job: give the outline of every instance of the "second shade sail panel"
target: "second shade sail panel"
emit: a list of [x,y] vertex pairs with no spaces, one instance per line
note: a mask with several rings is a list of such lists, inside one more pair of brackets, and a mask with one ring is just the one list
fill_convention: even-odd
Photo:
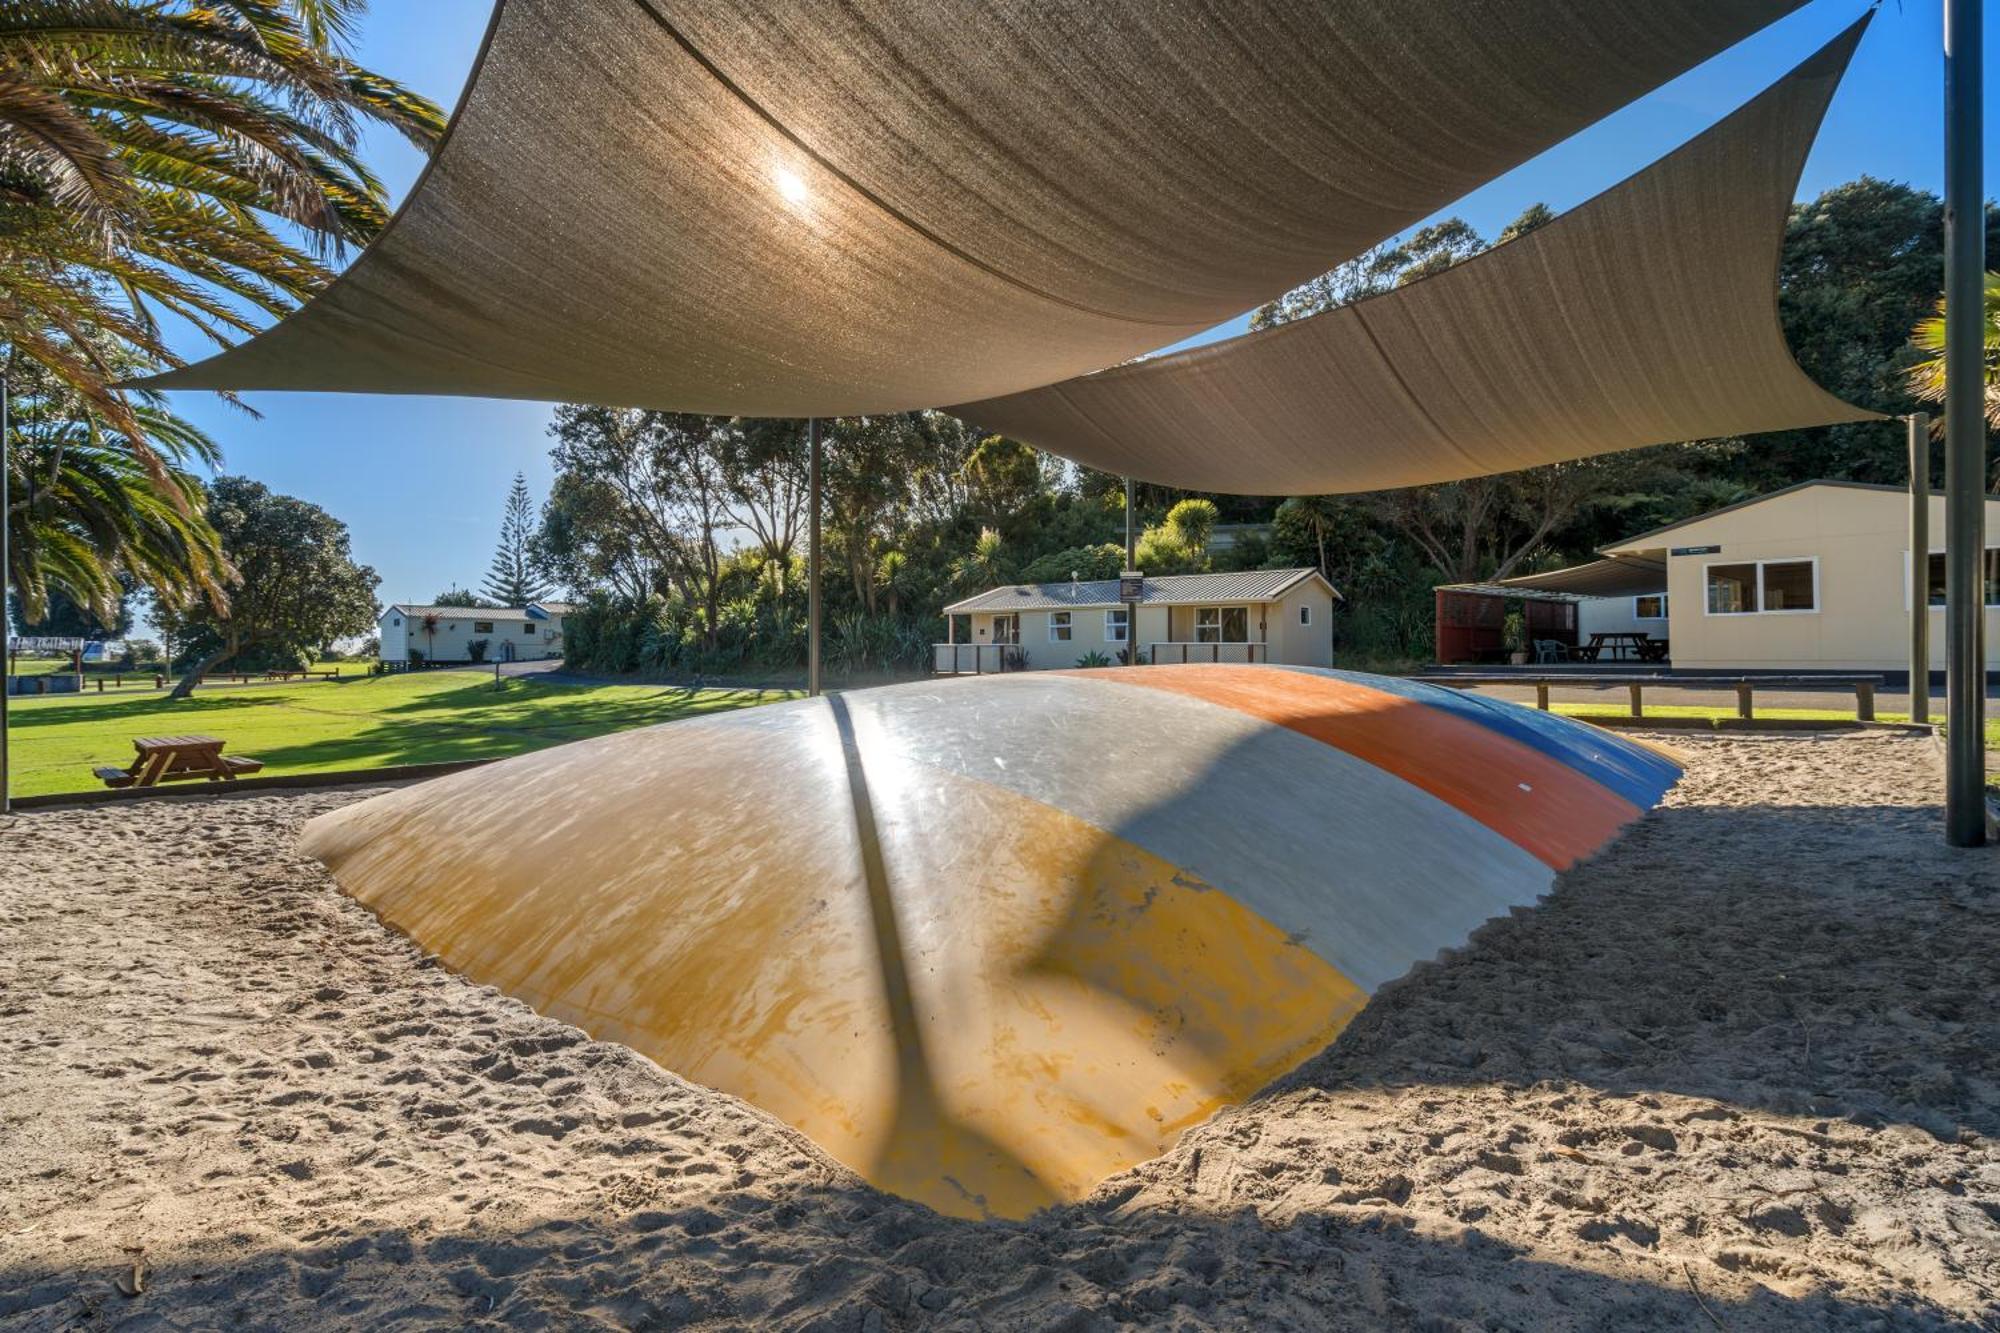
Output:
[[1187,489],[1253,494],[1317,494],[1381,490],[1492,474],[1656,444],[1875,418],[1819,388],[1795,363],[1778,320],[1776,274],[1796,184],[1829,102],[1866,23],[1864,18],[1776,85],[1668,157],[1539,229],[1413,285],[1275,328],[1017,394],[951,408],[969,421],[1103,470]]

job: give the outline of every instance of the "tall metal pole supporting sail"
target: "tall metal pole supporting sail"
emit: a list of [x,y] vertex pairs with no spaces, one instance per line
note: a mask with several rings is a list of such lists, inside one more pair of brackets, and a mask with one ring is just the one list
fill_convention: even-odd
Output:
[[1910,501],[1909,540],[1911,578],[1909,634],[1909,714],[1911,723],[1922,725],[1929,723],[1929,571],[1930,447],[1928,414],[1918,412],[1907,417]]
[[1945,84],[1945,397],[1947,753],[1946,834],[1950,845],[1972,847],[1986,842],[1984,783],[1984,706],[1985,684],[1983,559],[1986,466],[1983,409],[1984,202],[1982,180],[1982,0],[1944,0]]
[[808,592],[808,695],[816,697],[821,693],[821,570],[822,454],[819,418],[811,418],[808,422],[809,449]]
[[[1134,504],[1134,482],[1129,476],[1124,479],[1125,517],[1125,541],[1124,572],[1137,570]],[[1138,616],[1139,600],[1129,598],[1126,603],[1126,666],[1139,664]]]

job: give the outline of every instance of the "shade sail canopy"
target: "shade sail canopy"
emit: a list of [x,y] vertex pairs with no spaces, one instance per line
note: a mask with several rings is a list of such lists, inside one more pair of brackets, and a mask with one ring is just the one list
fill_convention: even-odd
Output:
[[1504,592],[1544,591],[1594,597],[1634,596],[1663,592],[1668,584],[1665,560],[1642,557],[1608,557],[1572,567],[1501,580],[1498,586]]
[[1153,666],[868,689],[604,736],[398,790],[312,820],[301,841],[352,895],[454,969],[780,1117],[879,1185],[955,1214],[1020,1217],[1158,1153],[1224,1103],[1244,1098],[1325,1046],[1383,984],[1549,891],[1558,872],[1600,850],[1675,783],[1679,766],[1650,748],[1562,718],[1409,680],[1271,667]]
[[1820,122],[1866,19],[1762,95],[1665,159],[1529,234],[1407,287],[1283,326],[1014,395],[951,408],[971,422],[1111,472],[1190,489],[1258,494],[1307,494],[1377,490],[1496,473],[1658,443],[1873,418],[1816,386],[1793,361],[1777,316],[1774,279],[1793,192]]
[[911,409],[1005,394],[1112,364],[1210,327],[1390,235],[1800,5],[1797,0],[1273,0],[1249,6],[1186,0],[915,5],[893,0],[807,5],[781,0],[505,0],[448,141],[390,229],[329,291],[257,339],[148,387],[465,394],[783,417]]

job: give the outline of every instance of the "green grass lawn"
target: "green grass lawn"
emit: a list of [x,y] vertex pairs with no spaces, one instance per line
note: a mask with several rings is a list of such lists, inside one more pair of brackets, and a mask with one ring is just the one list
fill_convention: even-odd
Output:
[[793,697],[786,691],[691,689],[653,685],[565,686],[509,679],[496,688],[492,676],[477,672],[439,671],[292,684],[202,688],[186,701],[170,702],[162,692],[20,698],[12,702],[13,792],[19,795],[98,789],[93,766],[128,764],[134,737],[197,732],[225,738],[226,752],[263,759],[269,775],[316,772],[503,757],[604,733]]
[[73,664],[69,657],[20,655],[14,661],[11,668],[12,674],[26,676],[64,673],[72,670]]

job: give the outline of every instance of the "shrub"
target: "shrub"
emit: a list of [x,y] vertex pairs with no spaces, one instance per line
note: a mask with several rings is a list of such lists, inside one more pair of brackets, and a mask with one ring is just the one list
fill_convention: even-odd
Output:
[[1076,666],[1080,668],[1099,668],[1111,666],[1111,659],[1101,652],[1094,650],[1077,659]]

